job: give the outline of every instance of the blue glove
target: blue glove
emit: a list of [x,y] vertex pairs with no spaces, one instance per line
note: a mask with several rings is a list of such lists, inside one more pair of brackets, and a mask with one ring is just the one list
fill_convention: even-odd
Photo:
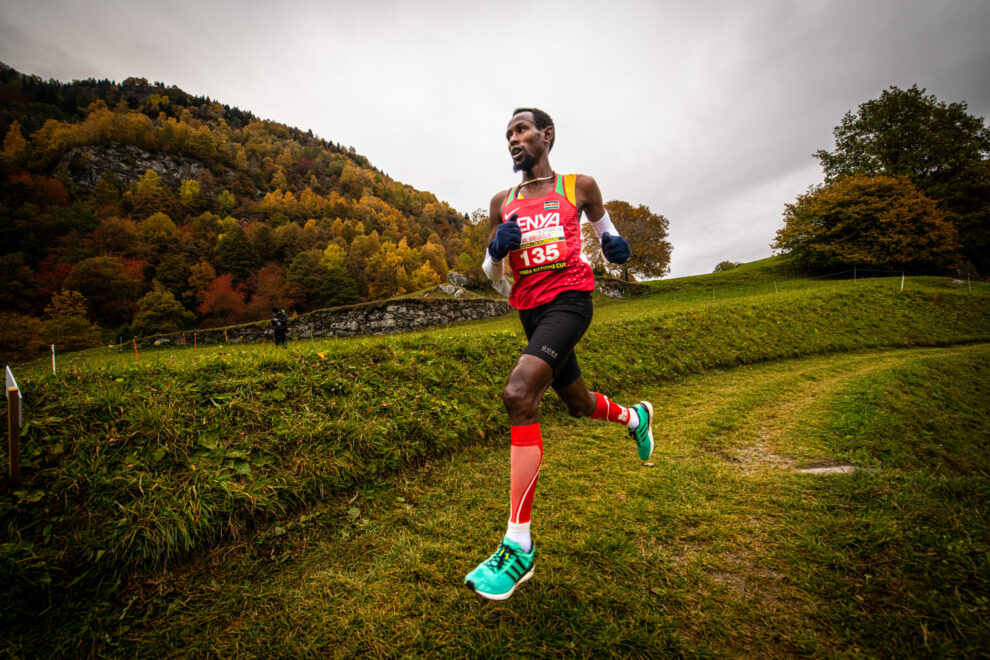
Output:
[[521,241],[521,230],[516,222],[517,214],[513,214],[508,220],[498,226],[495,237],[488,246],[488,250],[493,260],[497,261],[501,260],[512,250],[520,249]]
[[628,243],[623,237],[606,232],[602,237],[601,242],[602,253],[610,263],[619,264],[626,262],[629,258],[631,253]]

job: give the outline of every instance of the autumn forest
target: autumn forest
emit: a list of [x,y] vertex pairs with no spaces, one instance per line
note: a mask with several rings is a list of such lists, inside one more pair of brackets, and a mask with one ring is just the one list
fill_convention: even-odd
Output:
[[450,269],[477,271],[488,231],[482,217],[470,218],[429,194],[393,180],[353,150],[313,135],[162,84],[133,78],[120,83],[93,79],[64,83],[23,75],[4,65],[0,70],[0,131],[4,136],[0,158],[0,208],[2,300],[4,344],[32,352],[57,339],[69,349],[110,338],[265,319],[275,306],[297,312],[399,295],[442,282]]

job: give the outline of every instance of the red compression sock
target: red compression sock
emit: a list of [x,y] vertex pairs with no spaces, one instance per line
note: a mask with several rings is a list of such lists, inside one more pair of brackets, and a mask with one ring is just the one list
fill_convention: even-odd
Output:
[[613,402],[609,398],[602,394],[594,392],[596,399],[596,408],[591,417],[595,419],[600,419],[623,424],[628,424],[630,417],[630,410]]
[[511,477],[510,493],[511,505],[509,523],[514,524],[529,523],[532,504],[543,453],[542,439],[539,423],[522,426],[510,426],[511,446],[510,465]]

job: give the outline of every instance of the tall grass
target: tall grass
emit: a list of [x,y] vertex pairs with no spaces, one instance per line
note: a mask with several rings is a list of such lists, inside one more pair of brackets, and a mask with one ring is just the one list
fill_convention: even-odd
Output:
[[[405,336],[296,345],[292,351],[213,351],[169,362],[169,352],[141,363],[107,362],[64,369],[57,378],[35,375],[24,380],[30,423],[24,433],[23,486],[2,492],[0,563],[10,602],[4,616],[15,618],[43,607],[55,596],[90,588],[111,594],[126,577],[172,566],[178,559],[244,535],[247,531],[378,476],[478,444],[503,442],[506,429],[498,394],[524,343],[519,330],[491,330],[474,323],[469,334],[455,329]],[[836,289],[807,288],[780,295],[738,298],[669,312],[662,297],[622,305],[605,306],[579,349],[586,378],[594,389],[632,393],[692,373],[794,357],[880,347],[956,344],[990,339],[990,297],[922,284],[900,293],[881,282],[862,282]],[[550,402],[547,413],[561,415],[561,407]]]

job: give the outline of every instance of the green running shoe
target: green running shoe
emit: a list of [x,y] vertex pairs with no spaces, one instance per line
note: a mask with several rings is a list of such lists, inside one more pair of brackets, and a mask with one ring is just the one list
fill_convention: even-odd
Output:
[[652,430],[653,414],[653,409],[651,404],[645,400],[630,409],[639,417],[639,425],[634,429],[628,431],[630,436],[635,440],[637,446],[639,458],[644,461],[650,458],[654,449],[654,439]]
[[535,544],[528,553],[523,551],[518,543],[504,537],[497,551],[466,576],[465,585],[484,598],[498,601],[507,599],[514,591],[518,585],[532,577],[534,572]]

